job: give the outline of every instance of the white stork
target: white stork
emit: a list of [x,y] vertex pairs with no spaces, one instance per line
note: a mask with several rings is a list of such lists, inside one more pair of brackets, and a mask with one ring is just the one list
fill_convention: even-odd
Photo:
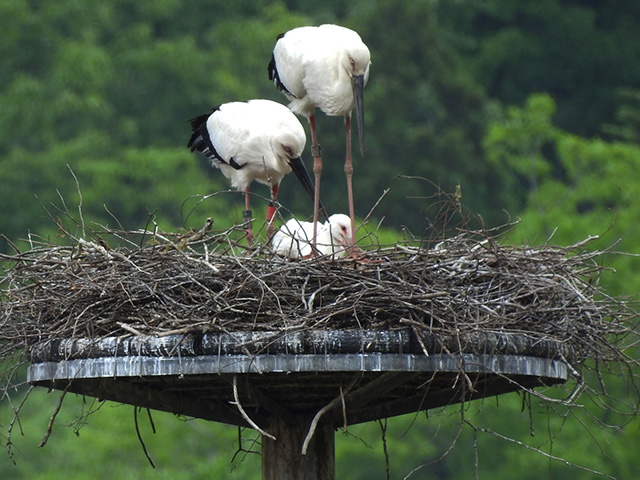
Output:
[[353,244],[352,240],[351,221],[349,216],[342,214],[335,214],[330,216],[326,222],[317,228],[316,242],[312,242],[314,230],[313,222],[301,222],[294,218],[290,219],[277,230],[272,240],[272,248],[275,253],[293,259],[310,257],[316,254],[323,256],[328,256],[333,259],[343,257]]
[[279,185],[284,176],[293,170],[307,192],[315,199],[313,184],[301,158],[306,140],[304,130],[298,119],[284,105],[268,100],[257,99],[244,102],[225,103],[213,109],[211,113],[198,116],[191,120],[191,124],[193,132],[188,144],[191,151],[200,151],[230,180],[233,187],[245,192],[245,209],[243,220],[247,225],[247,240],[250,245],[253,239],[253,233],[250,223],[251,218],[249,184],[255,180],[271,187],[271,201],[267,211],[267,232],[270,239],[273,232],[273,221]]
[[269,78],[290,100],[289,108],[294,112],[308,118],[311,130],[314,162],[313,170],[315,175],[314,227],[318,219],[320,179],[322,162],[315,124],[314,113],[317,106],[328,116],[344,116],[346,131],[346,157],[344,169],[346,173],[351,232],[355,231],[352,183],[353,167],[351,153],[351,112],[355,106],[361,154],[364,158],[364,126],[363,89],[367,82],[371,63],[369,50],[357,33],[347,28],[335,25],[320,25],[295,28],[278,37],[268,69]]

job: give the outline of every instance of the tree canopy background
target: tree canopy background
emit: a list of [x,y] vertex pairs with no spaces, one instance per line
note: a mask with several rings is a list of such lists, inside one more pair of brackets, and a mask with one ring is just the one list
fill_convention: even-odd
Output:
[[[599,247],[621,240],[616,249],[638,255],[640,215],[637,183],[640,164],[640,3],[619,1],[415,0],[240,1],[112,0],[102,2],[13,0],[0,3],[0,74],[0,232],[17,244],[30,235],[55,240],[58,234],[51,219],[81,207],[86,222],[135,229],[156,221],[163,229],[199,228],[208,215],[222,228],[240,220],[243,203],[240,193],[224,193],[200,201],[203,195],[228,190],[228,180],[185,147],[190,134],[188,120],[223,102],[263,97],[286,103],[267,78],[267,66],[277,34],[305,24],[337,23],[356,29],[371,50],[373,66],[365,94],[367,149],[364,161],[354,151],[356,214],[363,218],[387,188],[391,188],[372,214],[390,229],[405,227],[419,236],[440,225],[431,204],[438,188],[461,191],[462,199],[490,228],[521,217],[520,225],[508,234],[511,242],[567,244],[604,233]],[[44,392],[32,402],[33,414],[22,417],[25,439],[13,438],[25,458],[0,458],[2,478],[111,478],[117,475],[134,478],[259,478],[258,456],[240,454],[229,464],[237,443],[235,430],[198,421],[181,422],[158,413],[159,432],[145,437],[161,468],[152,472],[135,444],[131,408],[107,405],[86,419],[86,429],[56,428],[53,440],[42,451],[34,451],[55,402]],[[587,436],[581,423],[597,407],[586,403],[583,419],[559,412],[521,409],[522,398],[514,395],[484,402],[482,410],[469,404],[467,416],[513,438],[526,438],[535,430],[534,445],[550,453],[624,479],[639,468],[637,424],[608,428],[591,427]],[[480,442],[479,472],[499,478],[541,478],[592,478],[593,473],[577,470],[490,435],[467,429],[460,435],[456,449],[441,461],[416,471],[411,478],[471,478],[474,468],[473,443]],[[401,477],[443,455],[458,433],[459,413],[453,408],[411,425],[413,418],[389,420],[387,434],[392,474]],[[338,439],[338,470],[343,478],[382,477],[385,468],[378,424],[357,427]],[[324,160],[322,198],[331,212],[346,211],[343,119],[317,115]],[[608,260],[617,272],[602,279],[612,295],[638,295],[638,256],[617,254]],[[303,218],[313,210],[293,178],[285,178],[280,196],[281,204]],[[77,413],[92,407],[79,398],[65,421],[76,426]],[[1,424],[10,420],[8,400],[0,402]],[[262,219],[266,203],[256,201],[255,216]],[[257,186],[253,191],[266,197],[267,190]],[[305,159],[311,161],[308,141]]]

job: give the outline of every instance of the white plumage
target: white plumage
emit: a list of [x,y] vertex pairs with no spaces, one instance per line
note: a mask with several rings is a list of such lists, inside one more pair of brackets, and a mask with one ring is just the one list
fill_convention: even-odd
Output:
[[335,25],[321,25],[296,28],[278,37],[268,69],[269,77],[275,84],[290,100],[289,109],[308,118],[311,128],[316,194],[314,201],[314,225],[317,220],[319,205],[319,186],[322,163],[315,125],[314,112],[317,107],[329,116],[345,116],[347,149],[345,164],[352,232],[354,228],[354,214],[352,184],[353,168],[351,154],[351,112],[355,107],[361,152],[364,156],[364,125],[363,90],[368,80],[371,62],[369,50],[357,33],[347,28]]
[[[271,189],[272,199],[276,200],[280,183],[285,175],[293,170],[309,194],[314,198],[314,187],[301,157],[306,141],[304,130],[297,118],[284,106],[273,101],[257,99],[244,102],[225,103],[214,109],[209,114],[201,115],[191,120],[191,124],[193,132],[188,144],[191,151],[199,150],[230,180],[233,187],[245,192],[245,222],[251,218],[249,194],[249,186],[254,181],[268,185]],[[268,233],[272,232],[272,221],[275,211],[274,205],[270,205],[267,215]],[[253,235],[249,227],[247,234],[250,243]]]
[[341,26],[329,25],[299,27],[287,32],[279,38],[275,46],[269,70],[270,78],[276,85],[291,101],[289,108],[293,111],[308,118],[313,115],[316,107],[331,116],[343,116],[349,114],[356,105],[353,82],[362,76],[362,88],[367,83],[370,66],[370,52],[358,34],[354,31]]
[[272,241],[272,248],[275,253],[293,259],[310,257],[315,252],[322,256],[328,256],[333,259],[343,257],[352,245],[352,235],[350,218],[343,214],[335,214],[330,216],[326,222],[317,228],[315,247],[313,247],[313,222],[301,222],[294,218],[290,219],[277,230]]

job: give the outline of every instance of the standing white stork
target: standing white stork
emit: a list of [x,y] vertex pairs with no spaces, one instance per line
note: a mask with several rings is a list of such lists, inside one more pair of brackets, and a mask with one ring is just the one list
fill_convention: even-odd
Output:
[[[191,120],[191,124],[193,132],[188,144],[191,151],[200,150],[231,182],[232,186],[245,192],[245,210],[242,217],[245,223],[251,220],[249,185],[255,180],[271,187],[271,201],[267,210],[267,232],[270,239],[273,232],[273,221],[279,185],[284,176],[293,170],[307,192],[315,199],[314,189],[311,179],[301,158],[306,140],[304,129],[297,118],[284,105],[268,100],[257,99],[244,102],[225,103],[213,109],[211,113],[198,116]],[[247,240],[250,245],[254,237],[250,223],[247,229]]]
[[293,29],[278,37],[268,69],[269,78],[291,101],[289,108],[294,112],[308,118],[310,124],[312,139],[313,169],[315,176],[314,227],[318,219],[320,180],[322,161],[316,130],[314,114],[316,106],[329,116],[344,116],[346,132],[346,157],[344,169],[346,173],[351,232],[355,234],[354,210],[352,184],[353,167],[351,153],[351,112],[355,106],[361,154],[364,158],[364,124],[363,91],[368,79],[371,62],[369,50],[356,32],[344,27],[329,24],[318,26],[308,26]]
[[293,259],[310,257],[316,254],[323,256],[329,256],[333,259],[343,257],[352,244],[351,220],[349,216],[342,214],[334,214],[329,217],[325,223],[319,226],[315,243],[312,241],[313,235],[313,222],[301,222],[294,218],[289,220],[278,229],[273,237],[272,248],[275,253]]

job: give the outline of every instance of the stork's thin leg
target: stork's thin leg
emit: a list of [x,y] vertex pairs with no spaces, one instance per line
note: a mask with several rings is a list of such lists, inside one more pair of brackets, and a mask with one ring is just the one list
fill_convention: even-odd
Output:
[[250,198],[249,189],[248,186],[245,190],[245,210],[243,213],[243,221],[246,225],[246,236],[248,245],[252,244],[254,236],[251,223],[252,215],[250,208]]
[[353,169],[351,150],[351,117],[349,113],[345,117],[346,145],[346,157],[344,169],[346,175],[349,210],[349,213],[351,221],[351,227],[352,235],[351,244],[355,246],[355,239],[356,235],[355,226],[355,220],[354,207],[352,183]]
[[312,245],[315,247],[317,235],[317,227],[320,198],[320,180],[322,169],[322,161],[320,147],[317,135],[314,114],[309,117],[312,140],[312,144],[311,148],[313,159],[313,170],[315,178],[314,204],[313,223],[313,230]]
[[266,219],[267,225],[267,236],[269,240],[273,237],[273,223],[275,215],[276,210],[275,205],[277,199],[279,184],[272,185],[272,198],[270,203],[267,209]]

